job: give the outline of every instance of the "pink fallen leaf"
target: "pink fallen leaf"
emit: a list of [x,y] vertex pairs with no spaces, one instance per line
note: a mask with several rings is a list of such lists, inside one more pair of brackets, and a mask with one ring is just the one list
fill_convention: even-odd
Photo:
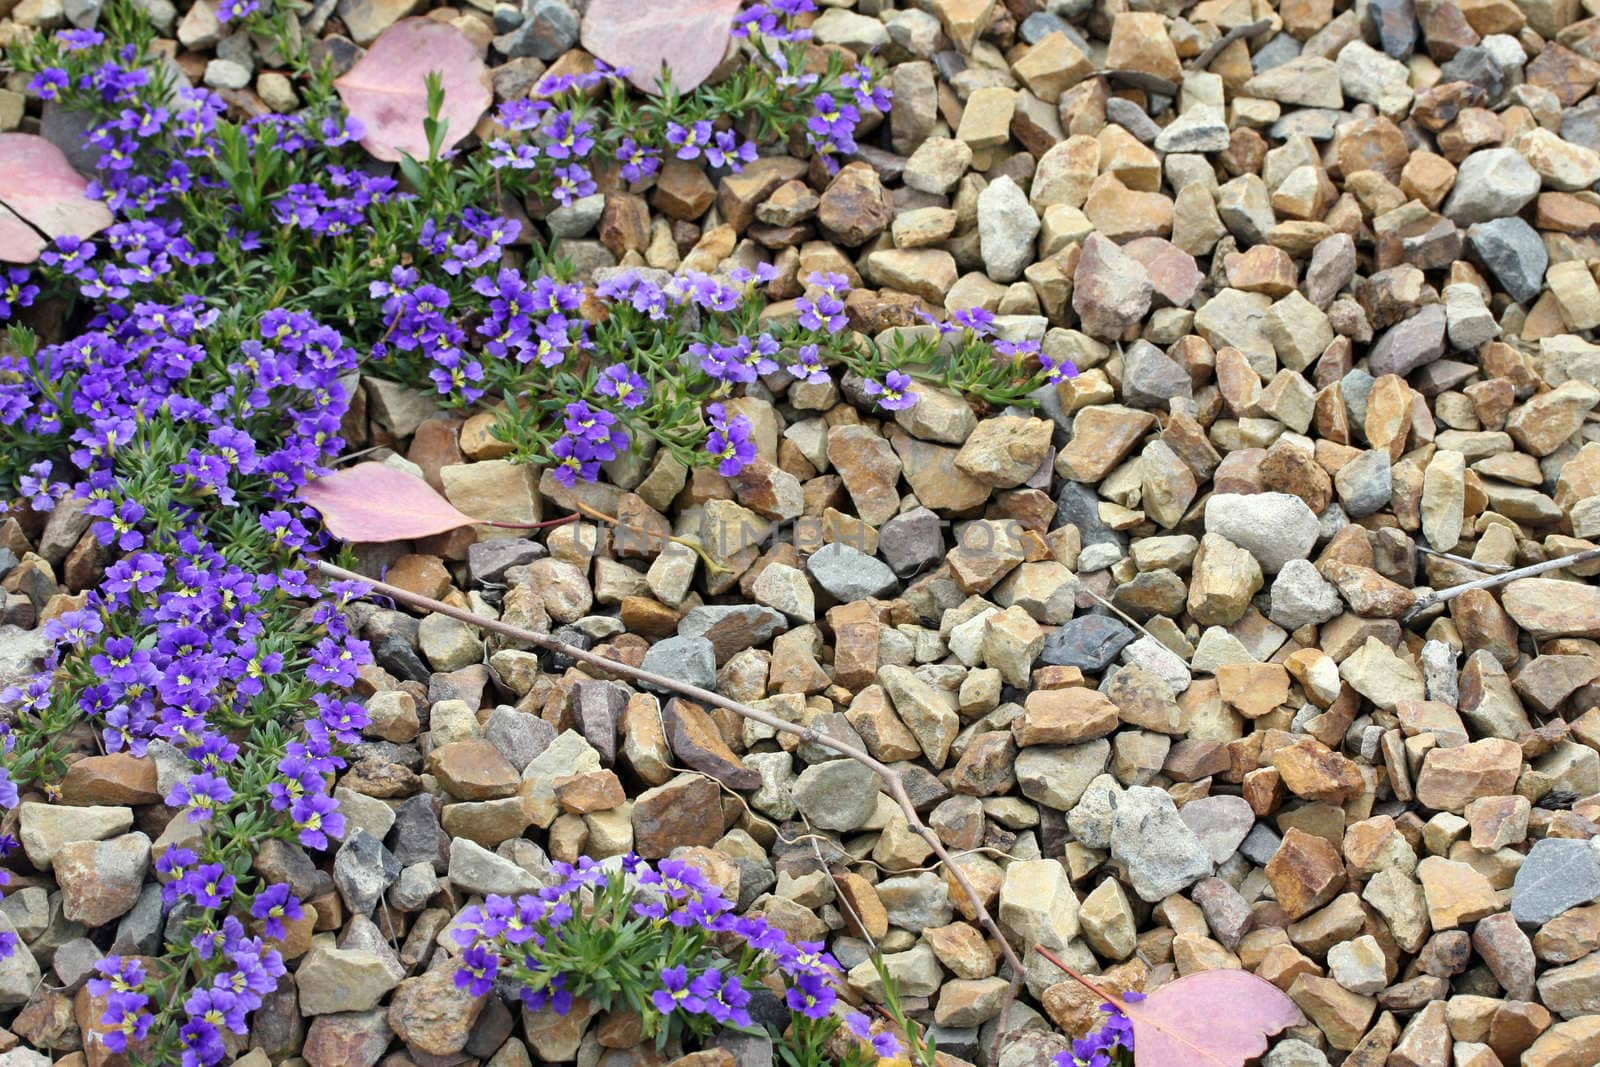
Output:
[[349,113],[366,127],[361,145],[377,159],[397,163],[405,154],[421,160],[429,154],[424,122],[428,114],[426,75],[439,72],[445,97],[440,118],[448,121],[443,148],[447,149],[471,133],[493,100],[492,81],[479,47],[454,26],[421,17],[403,19],[383,32],[359,61],[333,84]]
[[317,510],[330,534],[344,542],[383,542],[424,538],[482,522],[459,511],[422,479],[383,463],[367,462],[352,466],[309,482],[299,490],[299,499]]
[[46,247],[46,239],[67,235],[87,237],[109,226],[114,219],[104,203],[87,197],[87,181],[73,169],[62,150],[41,136],[21,133],[0,133],[0,260],[18,263],[33,262]]
[[726,53],[739,0],[591,0],[581,23],[581,42],[586,49],[611,66],[628,68],[628,81],[643,91],[656,94],[663,66],[670,72],[672,86],[681,93],[701,85],[719,65]]
[[1265,1053],[1269,1036],[1306,1021],[1298,1006],[1277,986],[1247,971],[1223,969],[1194,973],[1163,986],[1138,1001],[1121,998],[1104,991],[1042,947],[1039,952],[1089,990],[1114,1005],[1133,1025],[1135,1067],[1239,1067]]

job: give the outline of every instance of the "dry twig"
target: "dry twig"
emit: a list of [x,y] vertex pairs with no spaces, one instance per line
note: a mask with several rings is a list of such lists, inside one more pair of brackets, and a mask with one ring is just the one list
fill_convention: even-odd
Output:
[[1418,598],[1417,602],[1402,618],[1402,623],[1408,623],[1424,612],[1436,606],[1447,602],[1470,590],[1497,588],[1518,579],[1536,576],[1554,570],[1600,558],[1600,547],[1597,547],[1458,585],[1426,594]]

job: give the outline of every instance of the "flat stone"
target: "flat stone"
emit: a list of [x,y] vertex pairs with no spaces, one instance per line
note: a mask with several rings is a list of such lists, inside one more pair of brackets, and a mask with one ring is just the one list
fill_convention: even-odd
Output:
[[1546,838],[1535,842],[1518,870],[1512,886],[1511,913],[1520,925],[1536,927],[1542,926],[1571,909],[1600,899],[1600,854],[1586,842],[1576,839]]

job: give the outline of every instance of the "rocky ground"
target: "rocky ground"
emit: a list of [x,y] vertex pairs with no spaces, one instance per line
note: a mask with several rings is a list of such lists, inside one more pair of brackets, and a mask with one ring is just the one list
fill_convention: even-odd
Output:
[[[904,774],[916,804],[1022,948],[1043,943],[1120,990],[1213,968],[1246,968],[1285,989],[1309,1018],[1266,1055],[1268,1067],[1593,1067],[1600,1042],[1600,561],[1417,607],[1426,593],[1591,547],[1600,532],[1600,194],[1600,5],[1567,0],[1200,1],[958,0],[837,0],[814,20],[815,41],[886,62],[896,105],[857,160],[833,178],[781,157],[719,179],[674,163],[639,205],[597,197],[566,243],[587,270],[771,259],[776,316],[812,269],[847,274],[854,330],[924,329],[913,310],[988,308],[1005,336],[1035,338],[1083,370],[1024,410],[988,411],[934,388],[889,420],[845,383],[760,387],[730,404],[756,425],[761,462],[733,481],[659,456],[610,466],[607,483],[570,490],[504,460],[487,416],[441,417],[428,398],[373,379],[346,436],[418,471],[468,514],[527,522],[589,504],[635,527],[693,537],[730,570],[712,577],[686,547],[593,524],[563,525],[534,540],[470,531],[363,555],[389,581],[706,687],[862,746]],[[549,857],[689,856],[752,910],[803,939],[825,939],[864,990],[870,938],[947,1055],[983,1065],[1007,984],[966,903],[864,767],[752,724],[592,674],[445,618],[361,605],[356,619],[378,655],[360,685],[374,724],[337,794],[353,830],[323,870],[292,846],[263,848],[256,865],[314,903],[285,948],[294,972],[257,1016],[248,1064],[659,1063],[619,1018],[528,1016],[454,991],[438,934],[474,896],[534,889]],[[82,983],[103,950],[130,951],[157,936],[156,892],[106,838],[166,824],[155,764],[122,755],[75,764],[56,805],[28,804],[8,822],[37,873],[16,876],[0,908],[30,950],[0,968],[6,1063],[81,1063]],[[144,0],[185,71],[247,112],[295,107],[294,87],[199,1]],[[576,48],[577,12],[560,0],[435,9],[483,44],[506,96]],[[1032,950],[1000,1064],[1035,1067],[1091,1024],[1096,1004]],[[5,623],[84,585],[77,534],[49,526],[33,544],[12,518],[0,527]],[[313,51],[343,66],[418,0],[324,0],[302,22]],[[0,0],[7,39],[93,17],[83,0]],[[0,676],[12,677],[38,648],[38,632],[0,625]],[[761,1043],[735,1040],[703,1062],[760,1067]],[[24,104],[17,84],[0,91],[0,129],[19,125]]]

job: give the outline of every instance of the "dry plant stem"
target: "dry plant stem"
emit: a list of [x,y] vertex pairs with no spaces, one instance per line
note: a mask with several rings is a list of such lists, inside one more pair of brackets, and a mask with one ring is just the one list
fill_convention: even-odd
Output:
[[1035,950],[1044,958],[1056,966],[1097,996],[1114,1005],[1121,1005],[1120,999],[1097,986],[1051,951],[1041,945],[1036,945]]
[[484,630],[527,643],[651,687],[668,690],[696,702],[724,710],[829,749],[868,767],[880,778],[907,821],[909,827],[926,842],[965,895],[984,929],[995,940],[1012,972],[995,1039],[997,1050],[1011,1006],[1020,990],[1024,967],[963,870],[955,863],[936,834],[920,819],[897,772],[867,753],[847,743],[710,691],[592,653],[553,638],[474,613],[319,560],[315,565],[320,574],[333,580],[362,583],[374,594],[455,619]]
[[1600,546],[1548,561],[1519,568],[1424,595],[1402,618],[1402,623],[1408,623],[1419,615],[1435,606],[1449,601],[1470,590],[1495,588],[1521,578],[1535,576],[1554,570],[1600,558]]

